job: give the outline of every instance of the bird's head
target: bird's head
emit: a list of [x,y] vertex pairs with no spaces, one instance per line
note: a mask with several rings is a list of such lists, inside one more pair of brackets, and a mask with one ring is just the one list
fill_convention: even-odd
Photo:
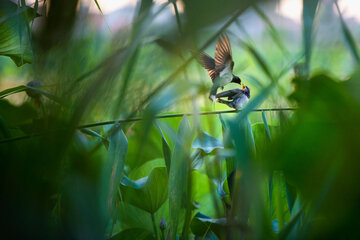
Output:
[[250,98],[250,88],[247,86],[243,84],[242,85],[242,89],[245,95],[249,98]]
[[241,79],[237,76],[233,75],[233,77],[232,82],[237,83],[241,85]]

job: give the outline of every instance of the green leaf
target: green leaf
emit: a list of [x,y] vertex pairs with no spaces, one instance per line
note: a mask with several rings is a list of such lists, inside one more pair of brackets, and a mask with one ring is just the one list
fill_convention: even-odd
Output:
[[303,38],[304,50],[305,58],[306,76],[308,76],[309,72],[311,55],[312,47],[313,29],[313,25],[316,11],[318,4],[319,0],[303,0],[303,11],[302,15],[303,19]]
[[22,85],[12,88],[7,89],[0,92],[0,99],[3,98],[4,98],[12,94],[18,93],[26,90],[27,88],[28,90],[28,87],[24,85]]
[[286,240],[289,235],[301,218],[301,216],[303,212],[302,208],[291,220],[281,232],[280,230],[279,236],[279,240]]
[[262,55],[252,46],[250,44],[243,42],[242,43],[243,47],[253,56],[259,65],[262,69],[265,74],[272,81],[274,81],[274,78],[271,72],[271,70],[269,66],[266,62]]
[[39,16],[35,13],[34,15],[34,9],[26,6],[23,6],[20,8],[14,3],[10,1],[6,1],[0,5],[0,55],[7,56],[11,58],[18,67],[26,63],[32,63],[32,51],[30,41],[29,30],[29,23],[33,20],[34,16]]
[[197,236],[201,237],[205,236],[209,231],[214,232],[221,240],[225,235],[225,231],[226,233],[225,226],[226,220],[225,218],[217,219],[213,219],[199,212],[193,218],[191,222],[191,229],[194,235]]
[[123,170],[127,152],[128,144],[127,138],[121,129],[118,130],[108,137],[109,142],[109,146],[108,153],[106,160],[103,177],[103,189],[105,193],[106,203],[107,209],[111,211],[114,206],[115,200],[117,196],[118,192],[118,185],[123,174]]
[[188,120],[186,116],[184,116],[180,123],[178,130],[176,143],[175,144],[170,170],[169,181],[169,202],[170,212],[169,210],[170,218],[170,239],[175,239],[179,223],[180,211],[188,193],[186,191],[187,185],[188,183],[189,161],[191,142],[191,129]]
[[160,158],[156,159],[149,161],[146,162],[139,167],[131,171],[128,176],[131,179],[136,180],[149,176],[151,172],[154,168],[163,167],[165,167],[164,159]]
[[263,10],[256,5],[254,5],[254,8],[257,13],[261,18],[267,25],[270,31],[270,34],[272,38],[275,43],[283,53],[285,57],[287,57],[289,56],[289,52],[284,45],[276,29],[269,18],[268,17]]
[[110,240],[132,240],[136,239],[137,240],[153,240],[155,239],[152,234],[153,233],[145,229],[137,228],[129,228],[131,229],[126,229],[110,238]]
[[340,20],[341,26],[345,41],[348,46],[350,50],[352,55],[358,65],[360,63],[360,59],[358,50],[356,42],[350,30],[344,20],[342,14],[338,5],[337,1],[334,1],[334,3],[338,12]]
[[155,125],[159,132],[160,132],[162,139],[162,146],[163,154],[166,166],[167,172],[169,174],[171,162],[171,150],[167,141],[162,130],[159,125],[155,122]]
[[123,201],[127,202],[131,204],[152,214],[156,212],[162,205],[166,201],[168,193],[168,179],[166,169],[167,168],[161,167],[153,169],[148,177],[145,177],[138,180],[134,181],[126,177],[125,176],[121,182],[120,187]]
[[266,132],[267,139],[271,141],[271,139],[270,128],[269,128],[265,112],[263,110],[262,113],[262,117],[264,124]]
[[215,149],[219,149],[223,148],[223,145],[221,141],[214,137],[203,131],[201,131],[198,136],[194,141],[192,145],[193,148],[196,149],[201,149],[205,154],[209,154],[213,152]]

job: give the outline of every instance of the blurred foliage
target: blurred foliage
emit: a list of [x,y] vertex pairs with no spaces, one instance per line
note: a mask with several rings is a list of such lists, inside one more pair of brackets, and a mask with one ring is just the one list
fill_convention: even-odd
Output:
[[[0,112],[1,230],[6,239],[296,239],[360,239],[358,214],[360,193],[357,187],[360,153],[358,142],[360,135],[360,74],[357,36],[342,14],[337,3],[303,0],[302,30],[299,41],[279,27],[268,13],[278,2],[246,1],[203,1],[173,0],[160,4],[151,0],[138,1],[131,23],[116,32],[102,32],[96,26],[97,16],[87,13],[79,0],[36,2],[30,7],[22,0],[17,3],[2,1],[0,5],[0,85]],[[235,64],[234,70],[252,90],[252,99],[240,112],[199,115],[200,111],[225,110],[224,106],[210,104],[206,97],[211,83],[206,73],[194,60],[189,49],[212,50],[219,33],[229,33]],[[322,5],[334,10],[343,42],[317,44],[316,33],[321,23]],[[246,32],[254,18],[247,19],[251,11],[265,29],[257,38]],[[253,112],[257,107],[271,107],[269,111]],[[102,16],[101,1],[93,0]],[[287,106],[297,107],[292,111],[283,110]],[[230,83],[225,90],[235,87]]]

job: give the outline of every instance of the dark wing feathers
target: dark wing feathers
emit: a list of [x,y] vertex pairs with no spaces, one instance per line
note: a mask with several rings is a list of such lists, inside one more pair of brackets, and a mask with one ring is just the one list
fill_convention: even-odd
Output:
[[227,35],[222,35],[218,40],[217,45],[216,43],[215,60],[215,65],[216,63],[217,68],[222,69],[225,67],[224,65],[230,64],[232,70],[234,63],[232,59],[231,46]]
[[203,52],[202,51],[197,59],[198,61],[208,72],[213,82],[216,77],[217,77],[217,74],[230,64],[231,68],[232,71],[234,64],[234,63],[232,59],[231,46],[227,35],[222,35],[218,40],[217,45],[216,43],[215,59],[214,59],[207,54]]
[[239,89],[230,89],[232,90],[225,91],[220,93],[216,95],[216,98],[228,97],[229,99],[233,99],[233,96],[234,98],[237,94],[242,93],[243,93],[243,90]]
[[207,54],[203,52],[201,52],[198,60],[201,65],[208,71],[209,75],[213,82],[216,77],[215,64],[215,60]]

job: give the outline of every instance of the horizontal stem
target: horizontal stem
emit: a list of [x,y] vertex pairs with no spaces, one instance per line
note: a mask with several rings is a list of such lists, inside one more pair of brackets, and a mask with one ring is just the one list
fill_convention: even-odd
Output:
[[[78,126],[77,129],[81,129],[94,127],[99,126],[110,125],[118,123],[123,123],[140,121],[144,119],[142,118],[128,118],[130,119],[112,120],[93,123],[81,125]],[[298,108],[292,107],[286,107],[282,108],[262,108],[254,109],[250,112],[256,112],[277,111],[293,111],[297,109]],[[43,135],[44,134],[39,133],[11,138],[9,138],[0,140],[0,144],[3,143],[11,142],[15,141]],[[158,115],[154,117],[155,119],[172,118],[197,115],[196,113],[178,113],[176,114],[175,114]],[[237,113],[241,111],[242,110],[225,110],[221,111],[213,111],[201,112],[197,114],[199,115],[211,115],[218,114]]]

